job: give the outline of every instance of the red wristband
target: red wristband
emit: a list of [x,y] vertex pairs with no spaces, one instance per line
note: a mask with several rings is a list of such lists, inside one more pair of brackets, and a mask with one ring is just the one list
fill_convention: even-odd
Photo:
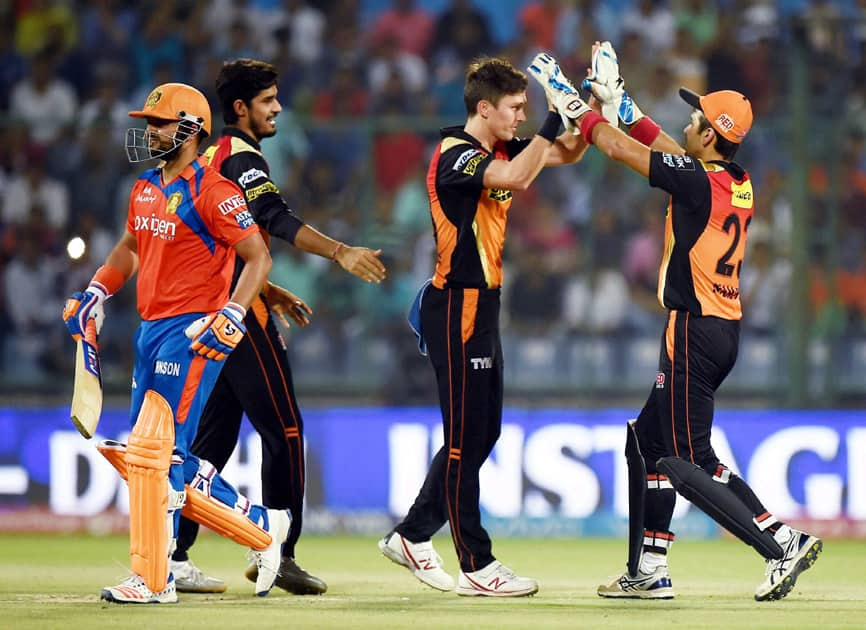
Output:
[[93,276],[91,283],[95,283],[103,289],[107,296],[111,296],[119,290],[126,281],[121,271],[114,267],[106,264],[100,267]]
[[630,128],[629,134],[631,137],[648,147],[650,147],[661,131],[661,127],[648,116],[644,116]]
[[600,114],[594,111],[590,111],[582,117],[579,124],[580,128],[580,134],[589,144],[593,144],[592,136],[592,132],[595,126],[600,123],[607,123],[608,121]]
[[331,256],[331,260],[335,262],[337,261],[337,256],[340,250],[345,246],[343,242],[338,242],[338,243],[334,251]]

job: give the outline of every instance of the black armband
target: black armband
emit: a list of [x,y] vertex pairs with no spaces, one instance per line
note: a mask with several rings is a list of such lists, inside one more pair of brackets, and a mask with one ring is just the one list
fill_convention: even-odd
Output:
[[554,111],[549,111],[546,119],[536,134],[553,143],[558,135],[561,125],[561,118],[558,112]]

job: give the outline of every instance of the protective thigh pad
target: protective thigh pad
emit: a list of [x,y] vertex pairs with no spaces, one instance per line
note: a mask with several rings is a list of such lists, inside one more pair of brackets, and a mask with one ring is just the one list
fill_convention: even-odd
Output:
[[150,590],[157,593],[165,589],[167,583],[169,536],[167,525],[168,503],[168,476],[174,444],[174,421],[172,409],[164,398],[153,390],[147,390],[138,418],[130,436],[126,454],[127,476],[130,500],[130,545],[131,565],[134,572],[141,575]]
[[627,426],[627,434],[625,452],[628,470],[629,512],[628,571],[631,576],[636,576],[640,562],[644,539],[644,520],[646,499],[647,475],[644,459],[641,453],[635,427],[633,421],[628,421]]
[[716,481],[703,469],[680,458],[666,457],[658,460],[656,468],[668,476],[675,489],[684,497],[697,506],[742,541],[752,546],[763,556],[768,559],[780,559],[783,554],[782,549],[768,530],[761,531],[754,522],[752,513],[726,484]]
[[[269,533],[252,522],[249,518],[187,484],[185,488],[186,499],[182,511],[183,516],[220,534],[244,546],[263,551],[270,545],[272,540]],[[103,440],[96,447],[115,468],[123,479],[127,479],[127,467],[125,456],[127,448],[125,444],[111,440]]]

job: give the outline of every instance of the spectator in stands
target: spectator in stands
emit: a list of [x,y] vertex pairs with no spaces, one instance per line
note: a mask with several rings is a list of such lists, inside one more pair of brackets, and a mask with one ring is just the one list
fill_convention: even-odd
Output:
[[554,46],[556,42],[557,25],[564,11],[563,0],[532,0],[524,4],[520,12],[518,20],[521,29],[528,35],[530,44],[534,49],[544,51],[554,51]]
[[382,12],[374,22],[371,29],[369,40],[373,48],[378,48],[385,40],[395,40],[397,48],[401,51],[423,58],[427,55],[433,33],[434,24],[432,15],[425,9],[417,6],[414,0],[393,0],[392,7]]
[[34,207],[39,206],[43,210],[48,224],[58,233],[65,232],[69,219],[69,193],[64,183],[49,176],[45,171],[46,149],[34,144],[28,150],[26,169],[22,172],[11,176],[3,192],[2,205],[2,220],[4,224],[22,226],[27,223]]
[[73,123],[78,108],[78,99],[71,85],[56,75],[56,62],[53,52],[44,50],[35,55],[31,61],[30,73],[18,81],[13,87],[10,99],[10,115],[13,119],[24,123],[29,127],[31,138],[37,143],[46,147],[59,140]]

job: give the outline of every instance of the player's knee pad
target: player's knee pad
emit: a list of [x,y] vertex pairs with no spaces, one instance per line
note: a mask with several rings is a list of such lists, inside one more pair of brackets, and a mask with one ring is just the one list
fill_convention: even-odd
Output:
[[171,407],[163,397],[153,390],[147,390],[137,420],[130,435],[125,458],[130,499],[130,552],[132,569],[142,577],[152,592],[159,592],[165,589],[168,576],[168,553],[170,537],[166,520],[169,513],[169,487],[168,474],[171,463],[174,444],[174,419]]
[[754,519],[754,513],[729,487],[731,474],[725,475],[727,482],[720,482],[700,467],[677,457],[660,458],[656,464],[659,471],[667,475],[677,492],[697,506],[733,534],[754,548],[766,558],[779,559],[782,555],[782,551],[772,534],[765,528],[761,528]]

